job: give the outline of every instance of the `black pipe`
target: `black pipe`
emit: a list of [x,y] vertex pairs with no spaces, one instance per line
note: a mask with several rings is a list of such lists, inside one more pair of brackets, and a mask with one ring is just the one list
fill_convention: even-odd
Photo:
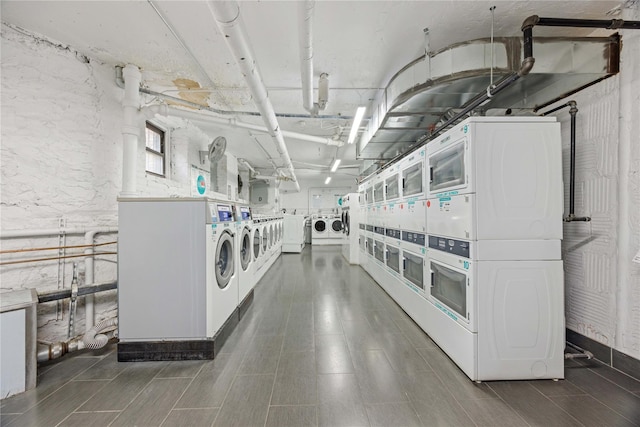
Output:
[[[79,296],[87,295],[110,290],[117,289],[117,281],[109,282],[79,287],[77,294]],[[70,298],[72,293],[71,289],[63,289],[54,291],[39,293],[38,296],[38,302],[42,303],[60,300]]]
[[570,123],[570,166],[569,211],[569,215],[562,219],[566,222],[582,221],[587,222],[591,221],[591,217],[575,217],[575,165],[576,143],[576,118],[578,110],[576,102],[572,100],[566,103],[546,112],[540,115],[545,116],[564,108],[570,107],[569,112],[571,116]]
[[538,19],[535,25],[542,26],[567,27],[592,28],[614,29],[640,29],[640,21],[626,21],[619,19],[604,20],[582,19],[550,18],[538,18]]

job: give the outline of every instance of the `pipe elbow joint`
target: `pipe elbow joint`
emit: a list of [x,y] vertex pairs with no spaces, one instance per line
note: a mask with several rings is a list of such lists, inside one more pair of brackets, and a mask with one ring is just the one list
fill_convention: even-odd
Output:
[[521,77],[528,75],[532,69],[535,63],[535,58],[533,57],[527,57],[522,62],[520,70],[518,71],[518,75]]
[[521,29],[523,31],[527,29],[531,28],[539,23],[540,19],[538,15],[532,15],[525,19],[522,24]]

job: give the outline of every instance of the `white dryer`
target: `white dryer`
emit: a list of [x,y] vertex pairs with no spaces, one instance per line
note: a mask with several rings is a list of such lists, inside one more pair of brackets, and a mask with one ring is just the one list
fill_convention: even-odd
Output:
[[236,261],[236,267],[238,274],[238,281],[239,303],[242,303],[253,288],[255,284],[253,271],[255,264],[255,260],[253,254],[253,224],[251,210],[248,205],[236,205],[237,226]]

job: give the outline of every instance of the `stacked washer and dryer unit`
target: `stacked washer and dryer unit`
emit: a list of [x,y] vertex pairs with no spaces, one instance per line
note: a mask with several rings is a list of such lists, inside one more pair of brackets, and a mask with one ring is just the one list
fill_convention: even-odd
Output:
[[408,155],[397,163],[364,181],[358,189],[363,196],[364,226],[359,231],[361,265],[376,280],[458,365],[472,380],[557,379],[564,377],[564,285],[560,249],[563,201],[560,128],[553,117],[471,117]]
[[238,272],[236,268],[236,227],[234,217],[234,206],[228,201],[202,198],[138,199],[119,199],[118,303],[119,307],[119,330],[118,361],[201,359],[212,358],[224,341],[226,325],[235,326],[235,322],[231,322],[238,307]]

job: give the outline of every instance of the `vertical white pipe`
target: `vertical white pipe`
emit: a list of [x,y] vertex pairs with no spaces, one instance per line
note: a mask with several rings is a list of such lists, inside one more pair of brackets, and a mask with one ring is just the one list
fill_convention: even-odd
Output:
[[317,114],[317,108],[314,107],[313,96],[313,48],[312,25],[315,2],[314,0],[308,0],[303,2],[298,2],[298,8],[299,20],[298,24],[299,30],[299,53],[301,65],[301,78],[302,84],[303,108],[313,115]]
[[[95,318],[94,301],[94,294],[85,295],[85,333],[89,331],[94,325]],[[89,285],[94,283],[94,260],[93,256],[87,256],[85,259],[85,285]],[[84,238],[85,245],[93,245],[95,236],[98,232],[98,230],[92,230],[85,233],[85,240]],[[85,249],[84,254],[94,254],[93,246],[92,246]]]
[[260,73],[243,26],[240,19],[240,9],[238,3],[234,1],[209,1],[208,6],[216,21],[220,31],[224,36],[227,45],[235,59],[249,87],[255,104],[260,113],[264,123],[270,134],[275,141],[278,152],[299,193],[300,189],[290,157],[272,105],[268,97],[267,91]]
[[125,82],[125,93],[123,102],[124,118],[124,122],[122,127],[123,143],[123,157],[122,188],[121,197],[131,197],[136,195],[137,188],[136,181],[136,170],[138,147],[138,140],[140,129],[136,124],[137,113],[140,103],[139,90],[141,79],[141,74],[138,68],[134,65],[128,64],[123,70],[123,75]]

